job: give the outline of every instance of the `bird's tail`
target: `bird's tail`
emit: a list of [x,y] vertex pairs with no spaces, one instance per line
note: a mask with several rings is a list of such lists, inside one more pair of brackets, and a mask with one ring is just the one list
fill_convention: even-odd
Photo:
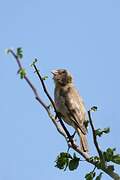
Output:
[[88,152],[88,144],[86,134],[82,134],[84,133],[79,129],[77,129],[77,132],[80,138],[80,142],[81,150],[85,152]]

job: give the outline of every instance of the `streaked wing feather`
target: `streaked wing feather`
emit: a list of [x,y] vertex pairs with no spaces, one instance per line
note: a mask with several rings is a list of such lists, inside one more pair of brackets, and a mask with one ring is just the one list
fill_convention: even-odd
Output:
[[85,135],[86,133],[86,129],[84,125],[85,117],[85,109],[82,99],[75,88],[74,87],[70,87],[63,93],[62,93],[64,100],[65,105],[68,112],[69,116],[74,122],[81,130]]

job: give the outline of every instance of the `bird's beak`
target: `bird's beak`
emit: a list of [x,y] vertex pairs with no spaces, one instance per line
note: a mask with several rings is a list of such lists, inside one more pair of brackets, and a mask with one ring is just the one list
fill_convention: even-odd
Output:
[[57,76],[58,71],[56,70],[54,70],[50,72],[55,76],[56,74]]

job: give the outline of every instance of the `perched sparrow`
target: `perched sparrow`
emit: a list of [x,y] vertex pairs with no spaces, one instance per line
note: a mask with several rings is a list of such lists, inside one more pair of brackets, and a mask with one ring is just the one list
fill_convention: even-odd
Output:
[[63,69],[57,69],[59,70],[52,71],[53,77],[55,84],[54,99],[55,97],[55,105],[57,110],[61,115],[62,119],[69,125],[73,127],[77,132],[80,138],[81,149],[85,152],[89,151],[88,150],[88,147],[86,135],[87,131],[85,126],[86,116],[86,112],[83,101],[81,97],[76,89],[73,84],[72,76],[71,75],[67,70]]

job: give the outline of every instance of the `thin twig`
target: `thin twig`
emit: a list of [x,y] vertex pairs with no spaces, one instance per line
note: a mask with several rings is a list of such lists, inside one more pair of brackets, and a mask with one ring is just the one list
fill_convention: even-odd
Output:
[[92,171],[92,173],[94,173],[96,168],[97,168],[96,165]]
[[89,110],[88,113],[89,120],[91,127],[93,136],[94,144],[98,153],[101,160],[103,160],[103,158],[102,151],[100,149],[98,144],[96,135],[94,126],[92,121],[91,114],[91,110]]
[[54,102],[48,92],[43,79],[38,69],[34,63],[33,66],[35,70],[35,72],[36,72],[39,79],[42,85],[43,89],[45,93],[52,105],[56,114],[56,116],[59,120],[60,123],[68,137],[68,138],[72,145],[73,143],[73,139],[70,134],[63,122],[58,112],[57,111],[56,107],[55,106]]
[[[39,96],[35,87],[31,82],[27,76],[26,74],[24,77],[24,78],[28,84],[31,88],[35,96],[35,97],[39,102],[46,110],[48,113],[48,107],[47,106]],[[15,58],[19,68],[18,72],[23,69],[22,65],[17,55],[11,50],[8,51],[15,57],[13,58]]]

